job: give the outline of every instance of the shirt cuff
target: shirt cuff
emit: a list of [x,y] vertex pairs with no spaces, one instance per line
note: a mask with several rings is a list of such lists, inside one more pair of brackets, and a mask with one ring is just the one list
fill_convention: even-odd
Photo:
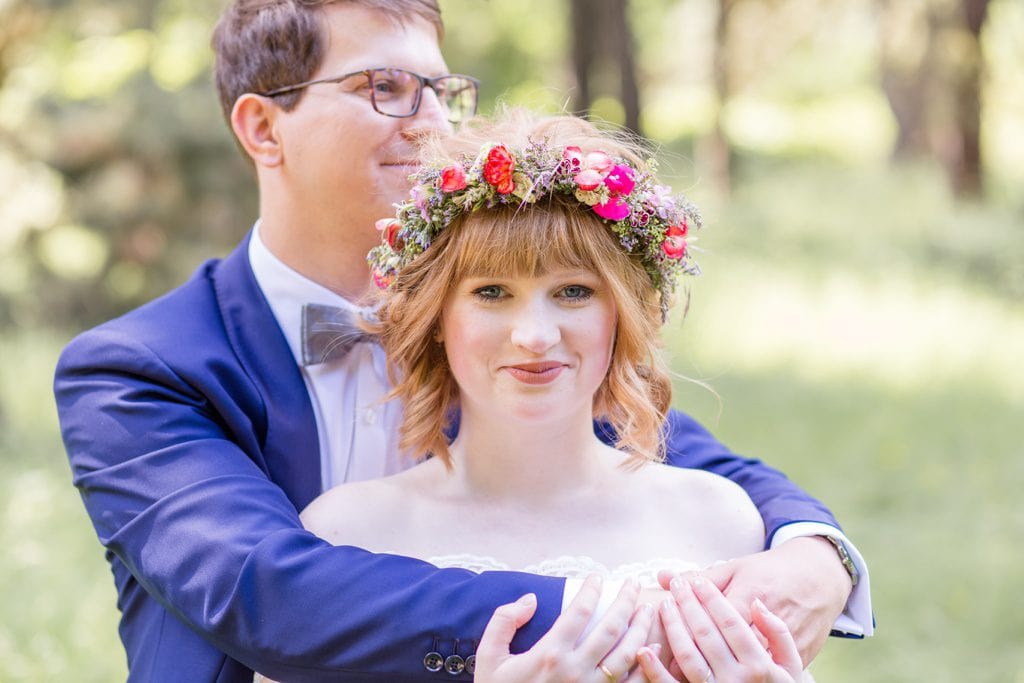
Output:
[[825,536],[834,538],[843,542],[858,572],[858,582],[853,588],[843,612],[837,619],[833,626],[833,635],[858,638],[874,635],[874,622],[871,605],[870,584],[868,568],[862,556],[850,540],[838,528],[819,522],[794,522],[781,527],[774,534],[770,546],[774,548],[793,538],[813,536]]
[[[608,610],[624,584],[624,580],[603,580],[601,596],[589,622],[577,641],[577,646],[590,633]],[[561,612],[565,612],[582,587],[585,579],[577,578],[566,578]]]

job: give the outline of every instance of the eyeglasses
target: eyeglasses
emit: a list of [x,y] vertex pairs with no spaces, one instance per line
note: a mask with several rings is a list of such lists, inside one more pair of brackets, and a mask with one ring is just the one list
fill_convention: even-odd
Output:
[[315,84],[326,83],[339,83],[357,77],[365,79],[353,92],[368,97],[375,111],[389,117],[404,118],[416,115],[421,104],[423,88],[429,87],[434,91],[450,122],[458,124],[476,113],[479,80],[465,75],[451,74],[430,78],[403,69],[393,68],[375,68],[355,72],[335,77],[322,78],[274,89],[260,94],[264,96],[271,97],[297,91]]

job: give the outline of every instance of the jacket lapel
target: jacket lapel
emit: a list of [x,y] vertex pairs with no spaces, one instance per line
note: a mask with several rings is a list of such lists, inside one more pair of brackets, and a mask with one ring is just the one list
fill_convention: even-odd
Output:
[[305,382],[268,303],[253,274],[248,255],[249,236],[212,272],[213,283],[229,341],[245,371],[256,385],[266,411],[266,431],[263,443],[263,457],[271,479],[281,486],[299,511],[321,492],[320,457],[316,423]]

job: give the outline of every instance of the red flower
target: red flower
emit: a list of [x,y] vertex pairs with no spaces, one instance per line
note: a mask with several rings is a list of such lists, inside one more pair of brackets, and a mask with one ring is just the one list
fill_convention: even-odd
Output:
[[680,259],[686,255],[687,243],[685,239],[687,232],[687,226],[685,220],[681,226],[674,225],[669,227],[666,233],[666,237],[661,246],[667,257],[674,259]]
[[441,172],[441,185],[440,189],[444,192],[449,193],[464,189],[467,185],[465,174],[461,165],[457,164],[444,168]]
[[382,238],[394,251],[400,251],[403,247],[403,242],[398,236],[398,232],[401,227],[401,223],[397,220],[393,218],[387,218],[376,221],[375,226],[382,234]]
[[499,145],[492,148],[489,152],[483,170],[484,179],[496,189],[499,194],[511,194],[515,188],[512,176],[515,168],[515,159],[505,145]]

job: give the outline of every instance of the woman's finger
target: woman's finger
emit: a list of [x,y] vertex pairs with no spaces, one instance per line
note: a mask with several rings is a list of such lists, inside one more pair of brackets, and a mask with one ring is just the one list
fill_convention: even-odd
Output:
[[517,630],[531,619],[535,612],[537,605],[536,597],[533,593],[522,596],[518,601],[498,607],[487,624],[476,651],[477,669],[491,671],[502,661],[510,656],[510,644]]
[[[672,593],[683,619],[685,626],[704,659],[715,673],[715,677],[720,680],[728,680],[727,676],[734,671],[737,661],[717,624],[694,592],[691,584],[684,581],[674,581],[672,585]],[[704,678],[694,678],[684,666],[683,670],[691,680],[702,681]],[[699,578],[694,582],[700,582]]]
[[[670,674],[652,648],[644,647],[639,650],[637,654],[639,665],[638,673],[642,673],[643,677],[635,680],[645,680],[651,683],[679,683],[679,681]],[[626,683],[633,683],[634,678],[631,676]]]
[[637,652],[647,641],[654,618],[654,611],[651,605],[645,603],[640,605],[635,612],[626,633],[622,638],[603,659],[600,664],[602,671],[610,672],[615,676],[620,678],[635,667],[636,663]]
[[556,620],[549,631],[538,642],[552,645],[560,651],[567,652],[574,649],[578,640],[585,631],[595,611],[601,595],[601,578],[596,575],[591,575],[585,581],[577,594],[568,606]]
[[666,598],[660,606],[659,611],[666,638],[673,657],[673,664],[687,680],[700,682],[707,681],[711,672],[710,666],[699,649],[681,616],[679,606],[673,600]]
[[779,666],[786,670],[795,680],[801,680],[803,667],[802,660],[794,639],[785,622],[771,612],[759,599],[755,599],[752,608],[752,617],[755,625],[768,641],[768,645],[772,660]]
[[604,659],[627,632],[634,612],[639,594],[639,584],[634,578],[625,581],[612,604],[577,649],[585,662],[593,662],[595,667]]
[[[748,623],[718,589],[714,584],[707,580],[696,579],[691,585],[695,594],[702,604],[737,661],[745,663],[767,663],[770,658],[755,636]],[[715,663],[711,661],[713,668]]]

